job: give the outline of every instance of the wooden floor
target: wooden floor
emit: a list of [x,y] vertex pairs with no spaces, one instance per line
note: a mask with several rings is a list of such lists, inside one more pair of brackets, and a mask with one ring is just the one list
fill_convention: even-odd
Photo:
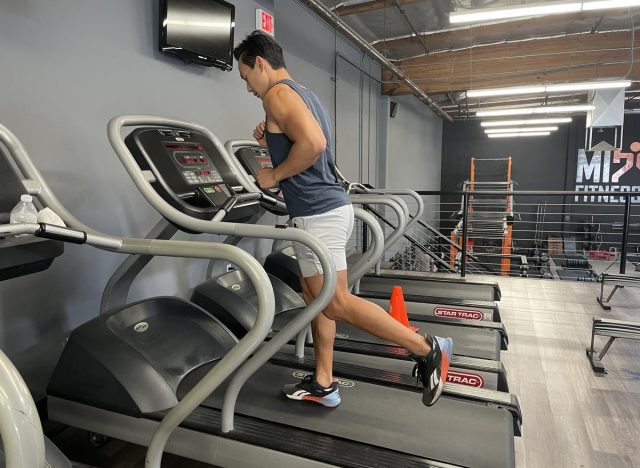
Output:
[[[603,311],[595,300],[600,284],[568,281],[510,278],[482,277],[488,281],[499,281],[502,290],[501,313],[510,337],[510,349],[502,354],[507,371],[510,388],[519,398],[523,413],[523,437],[516,438],[516,459],[518,468],[567,467],[640,467],[640,341],[617,340],[603,361],[609,372],[606,376],[593,374],[584,350],[589,343],[592,316],[601,316],[630,320],[640,320],[640,289],[627,288],[616,293],[612,302],[613,308],[610,312]],[[78,450],[85,443],[82,436],[70,432],[67,436],[67,450],[84,457],[78,461],[106,468],[130,468],[144,466],[144,449],[115,441],[99,450]],[[179,468],[202,468],[206,465],[166,455],[162,467]],[[606,339],[596,337],[599,350]]]
[[[640,341],[616,340],[604,359],[608,375],[593,374],[584,350],[589,344],[592,316],[598,316],[628,320],[640,320],[640,289],[626,288],[617,292],[612,301],[612,311],[603,311],[595,299],[599,292],[599,283],[511,278],[498,278],[503,296],[499,306],[510,337],[509,350],[503,354],[511,391],[519,397],[523,413],[523,437],[516,439],[516,459],[518,468],[557,467],[640,467]],[[596,349],[600,350],[607,338],[596,337]]]

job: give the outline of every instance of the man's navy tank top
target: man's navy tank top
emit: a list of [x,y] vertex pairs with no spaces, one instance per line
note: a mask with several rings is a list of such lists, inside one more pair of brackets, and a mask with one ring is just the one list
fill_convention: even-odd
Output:
[[[281,181],[279,185],[282,190],[290,217],[309,216],[323,213],[351,203],[342,185],[338,181],[335,169],[335,161],[332,151],[331,124],[328,112],[315,94],[292,80],[282,80],[278,82],[286,84],[299,94],[315,118],[323,132],[327,143],[324,152],[320,154],[312,166],[300,173]],[[284,133],[272,133],[265,130],[265,135],[274,168],[278,166],[287,158],[293,143]]]

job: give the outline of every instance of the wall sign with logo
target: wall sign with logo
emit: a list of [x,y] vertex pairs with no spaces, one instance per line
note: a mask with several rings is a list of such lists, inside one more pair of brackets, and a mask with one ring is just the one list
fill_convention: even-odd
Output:
[[[628,192],[640,192],[640,142],[633,142],[629,147],[630,152],[614,151],[603,151],[587,152],[583,149],[578,150],[575,191]],[[586,195],[584,196],[575,196],[575,203],[624,203],[624,197],[609,195]],[[640,203],[640,193],[630,199],[632,203]]]

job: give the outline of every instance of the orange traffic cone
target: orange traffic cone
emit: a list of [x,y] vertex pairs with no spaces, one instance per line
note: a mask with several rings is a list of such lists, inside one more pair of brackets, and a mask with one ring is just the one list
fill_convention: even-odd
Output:
[[419,328],[409,325],[408,318],[403,295],[402,288],[399,286],[393,286],[392,291],[390,302],[389,313],[394,319],[413,331],[416,332]]

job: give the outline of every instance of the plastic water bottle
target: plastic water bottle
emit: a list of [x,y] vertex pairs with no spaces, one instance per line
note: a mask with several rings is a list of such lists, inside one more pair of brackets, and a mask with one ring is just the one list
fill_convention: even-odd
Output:
[[37,223],[38,212],[33,203],[32,196],[26,194],[21,196],[20,201],[12,210],[10,214],[10,224],[27,223]]

